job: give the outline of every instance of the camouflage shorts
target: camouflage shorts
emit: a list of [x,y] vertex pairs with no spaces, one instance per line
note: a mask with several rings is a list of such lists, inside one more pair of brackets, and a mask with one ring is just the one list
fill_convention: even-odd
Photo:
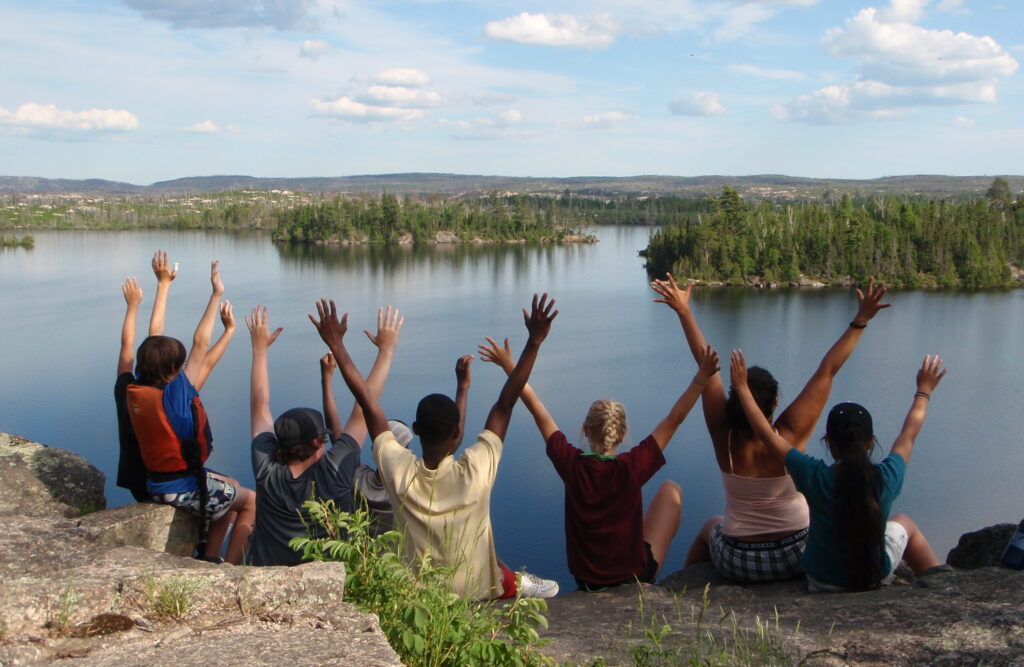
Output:
[[[206,506],[208,520],[214,521],[224,516],[230,509],[237,495],[237,490],[235,486],[215,476],[209,472],[205,472],[208,492],[208,500]],[[200,491],[196,489],[189,492],[157,494],[152,497],[155,502],[166,504],[185,509],[194,514],[199,515]]]

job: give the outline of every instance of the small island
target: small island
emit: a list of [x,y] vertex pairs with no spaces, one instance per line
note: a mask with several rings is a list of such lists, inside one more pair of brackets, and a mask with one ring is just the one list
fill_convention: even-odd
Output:
[[1005,179],[996,178],[983,197],[951,199],[914,196],[885,196],[854,198],[847,193],[834,200],[779,203],[768,201],[749,203],[730,187],[724,187],[720,196],[706,200],[702,209],[660,229],[641,252],[649,276],[659,277],[670,271],[678,279],[712,284],[763,287],[782,285],[803,286],[845,286],[866,282],[869,274],[895,288],[948,287],[970,288],[1019,287],[1024,279],[1024,201],[1015,199]]

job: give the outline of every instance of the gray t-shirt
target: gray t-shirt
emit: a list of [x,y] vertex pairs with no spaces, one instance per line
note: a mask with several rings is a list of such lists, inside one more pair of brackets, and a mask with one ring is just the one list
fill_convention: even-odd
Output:
[[252,463],[256,484],[256,519],[247,561],[253,565],[295,565],[301,562],[301,553],[291,549],[287,544],[292,537],[311,536],[322,537],[318,527],[310,524],[301,505],[312,498],[334,500],[340,510],[349,512],[353,511],[353,489],[354,473],[360,457],[360,447],[348,434],[342,434],[324,455],[297,478],[293,478],[288,466],[278,462],[274,455],[279,443],[273,432],[263,432],[252,440]]

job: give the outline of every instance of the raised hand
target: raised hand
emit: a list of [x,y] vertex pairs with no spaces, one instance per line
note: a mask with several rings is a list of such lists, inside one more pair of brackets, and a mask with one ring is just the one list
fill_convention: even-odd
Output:
[[742,350],[732,350],[731,357],[730,375],[732,385],[738,392],[747,389],[747,378],[748,374],[745,359]]
[[470,370],[471,364],[474,358],[473,355],[463,355],[457,360],[455,370],[458,386],[468,388],[471,384],[471,372]]
[[221,296],[224,292],[224,288],[219,271],[219,260],[213,260],[211,263],[211,277],[212,293],[217,296]]
[[651,283],[651,288],[662,297],[653,300],[657,303],[664,303],[678,313],[683,313],[689,310],[689,302],[693,284],[689,283],[681,289],[670,272],[666,274],[665,280],[656,280]]
[[130,277],[125,280],[122,286],[122,290],[125,301],[129,307],[138,306],[141,302],[143,298],[143,292],[135,277]]
[[515,366],[515,361],[512,355],[509,339],[505,338],[503,347],[499,347],[496,341],[490,337],[486,337],[487,345],[482,344],[478,346],[478,352],[482,360],[486,362],[493,363],[498,366],[506,372],[506,374],[511,373]]
[[916,378],[918,392],[922,392],[930,395],[945,375],[948,369],[943,368],[943,360],[937,355],[926,355],[920,369],[918,370]]
[[246,324],[250,332],[254,350],[269,348],[276,340],[283,330],[280,326],[272,334],[269,330],[268,325],[268,307],[257,305],[245,319]]
[[881,310],[890,307],[891,303],[880,303],[885,294],[888,289],[881,283],[876,284],[873,276],[869,278],[867,287],[865,292],[858,288],[856,291],[858,298],[858,311],[853,321],[857,325],[865,325]]
[[705,384],[713,376],[720,370],[719,361],[719,355],[710,345],[706,345],[701,351],[698,357],[698,370],[695,379]]
[[310,320],[316,328],[322,339],[329,347],[333,344],[340,345],[347,330],[347,313],[343,314],[340,320],[337,315],[337,309],[333,299],[329,300],[322,298],[315,303],[318,317],[314,318],[313,314],[307,314]]
[[320,359],[320,368],[323,377],[327,378],[332,376],[337,367],[337,363],[332,353],[330,351]]
[[401,316],[398,309],[392,309],[392,305],[388,305],[386,309],[382,307],[378,309],[377,320],[377,334],[373,335],[370,331],[364,330],[365,334],[368,338],[376,347],[381,348],[387,347],[394,349],[397,345],[400,330],[404,323],[404,316]]
[[155,252],[151,262],[151,266],[159,284],[172,282],[176,278],[178,271],[171,270],[167,252],[159,250]]
[[225,330],[226,331],[236,329],[236,323],[233,314],[233,310],[230,301],[225,301],[220,304],[220,318]]
[[548,294],[544,293],[539,298],[537,294],[533,294],[532,306],[529,314],[523,309],[524,320],[529,333],[529,338],[531,342],[538,345],[544,341],[550,330],[551,323],[558,314],[559,310],[553,310],[555,303],[553,298],[549,299]]

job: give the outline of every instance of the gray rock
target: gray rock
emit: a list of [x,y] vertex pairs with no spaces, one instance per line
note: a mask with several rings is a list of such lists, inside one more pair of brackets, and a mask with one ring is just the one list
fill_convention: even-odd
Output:
[[963,534],[955,547],[951,549],[947,557],[947,563],[955,568],[968,569],[999,565],[1001,556],[1017,527],[1013,524],[997,524],[980,530]]
[[908,569],[899,570],[896,584],[874,591],[834,594],[812,594],[807,591],[805,580],[743,586],[724,580],[708,563],[670,574],[657,587],[645,584],[624,586],[599,594],[570,593],[549,601],[549,631],[543,635],[551,640],[544,653],[557,660],[585,664],[602,657],[607,665],[700,663],[704,659],[716,665],[728,656],[743,658],[744,650],[754,653],[744,660],[756,663],[865,664],[1022,665],[1024,656],[1024,573],[1004,568],[986,567],[973,570],[950,570],[915,579]]
[[136,546],[182,556],[192,556],[198,539],[199,518],[184,510],[167,505],[151,503],[139,503],[85,515],[79,522],[79,526],[101,547]]
[[29,516],[58,516],[73,517],[105,508],[106,503],[104,492],[105,475],[84,458],[69,451],[32,442],[15,435],[0,433],[0,503],[0,516],[16,515]]

